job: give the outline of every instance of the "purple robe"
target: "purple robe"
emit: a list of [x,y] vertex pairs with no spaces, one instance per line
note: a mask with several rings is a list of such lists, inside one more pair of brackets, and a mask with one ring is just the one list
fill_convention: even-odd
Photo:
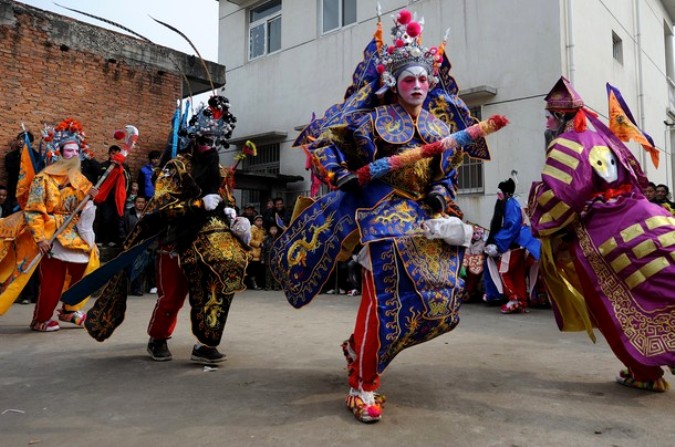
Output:
[[[596,125],[599,131],[567,132],[555,139],[549,147],[541,182],[534,183],[530,196],[532,230],[549,245],[556,268],[542,269],[557,309],[569,309],[568,294],[561,291],[555,275],[566,276],[568,287],[577,286],[587,309],[576,308],[581,320],[586,311],[586,330],[589,322],[598,327],[619,359],[641,380],[655,380],[663,374],[662,366],[675,366],[675,220],[666,210],[648,201],[642,194],[640,184],[642,173],[635,159],[626,147]],[[565,319],[574,319],[576,313],[568,311],[558,317],[561,328],[584,329],[577,324],[566,324]],[[605,174],[616,167],[616,176]]]

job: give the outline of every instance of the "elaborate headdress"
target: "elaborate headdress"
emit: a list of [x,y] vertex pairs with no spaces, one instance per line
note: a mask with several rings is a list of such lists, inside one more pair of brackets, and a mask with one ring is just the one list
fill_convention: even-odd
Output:
[[65,144],[74,142],[78,145],[81,157],[91,157],[91,152],[87,143],[85,134],[81,123],[73,118],[66,118],[56,126],[46,125],[42,131],[42,139],[45,144],[45,156],[48,163],[55,161],[61,154],[61,149]]
[[383,43],[378,50],[377,70],[381,77],[382,89],[395,87],[398,75],[406,68],[412,66],[423,66],[429,74],[429,83],[432,88],[438,81],[438,71],[443,59],[443,49],[445,43],[441,44],[441,48],[435,47],[428,48],[421,45],[424,20],[416,21],[410,11],[404,9],[399,12],[397,16],[393,17],[395,23],[391,29],[392,44],[388,45]]
[[190,137],[199,137],[204,136],[215,137],[214,146],[230,147],[227,141],[231,136],[233,130],[236,126],[236,118],[229,111],[230,104],[228,98],[218,95],[209,97],[208,106],[202,103],[190,120],[188,124],[187,132]]
[[573,113],[584,106],[583,100],[579,94],[565,77],[561,76],[560,78],[545,98],[546,104],[546,110],[554,112]]

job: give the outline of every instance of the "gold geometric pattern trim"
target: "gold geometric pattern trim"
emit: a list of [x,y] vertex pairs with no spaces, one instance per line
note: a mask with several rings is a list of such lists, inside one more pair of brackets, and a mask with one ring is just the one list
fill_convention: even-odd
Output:
[[540,206],[544,207],[549,201],[555,197],[553,190],[547,190],[547,191],[543,193],[538,197],[537,201]]
[[630,289],[633,289],[641,284],[649,278],[663,269],[668,267],[669,263],[667,259],[663,257],[661,257],[651,261],[637,271],[632,274],[626,279],[626,283]]
[[[675,333],[672,329],[675,325],[675,306],[670,305],[653,312],[642,308],[627,288],[625,283],[609,267],[607,263],[601,256],[597,256],[597,251],[586,229],[581,224],[575,224],[573,228],[577,237],[584,256],[588,261],[597,279],[596,286],[611,303],[610,315],[617,320],[623,333],[628,341],[638,352],[646,357],[653,357],[675,351]],[[668,265],[668,259],[660,258],[655,265],[659,270]],[[648,273],[656,273],[648,269],[641,272],[644,277]],[[671,252],[671,256],[675,262],[675,252]]]
[[579,154],[583,152],[584,148],[582,145],[574,141],[562,138],[558,138],[554,140],[555,144],[557,144],[567,148]]
[[566,212],[570,210],[570,208],[567,204],[563,202],[560,202],[552,208],[548,213],[556,220],[562,217]]
[[573,170],[577,168],[579,164],[579,160],[557,149],[553,149],[548,153],[548,157],[549,157],[569,167]]
[[541,224],[545,224],[553,221],[553,219],[550,213],[543,213],[539,220],[540,225]]
[[624,242],[628,243],[629,242],[640,235],[644,234],[644,230],[639,223],[630,226],[621,231],[620,234],[624,241]]
[[615,238],[612,237],[600,245],[598,248],[600,252],[603,257],[606,256],[618,246],[617,242],[616,242]]
[[672,231],[665,234],[658,236],[658,240],[661,246],[665,248],[675,244],[675,231]]
[[542,176],[547,175],[566,184],[570,184],[572,180],[572,176],[559,169],[549,165],[545,165],[542,171]]
[[671,225],[670,218],[666,216],[654,216],[645,220],[645,224],[649,230],[668,225]]
[[635,255],[637,259],[641,259],[657,250],[656,244],[651,240],[646,240],[636,245],[632,250]]
[[610,263],[613,269],[617,274],[632,263],[626,254],[622,254],[619,256]]

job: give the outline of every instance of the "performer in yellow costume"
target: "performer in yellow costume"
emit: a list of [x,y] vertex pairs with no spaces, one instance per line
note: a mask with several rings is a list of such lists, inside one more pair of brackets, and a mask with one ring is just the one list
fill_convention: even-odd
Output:
[[[21,199],[24,211],[11,216],[0,223],[0,233],[6,238],[0,252],[3,256],[0,266],[3,282],[0,303],[11,302],[21,290],[37,265],[33,260],[42,255],[39,265],[41,280],[40,294],[35,308],[31,329],[42,332],[51,332],[59,330],[60,326],[52,317],[64,287],[80,279],[88,271],[98,267],[98,255],[94,242],[94,234],[91,226],[96,208],[89,202],[80,215],[71,220],[52,242],[53,236],[87,195],[93,196],[98,192],[80,171],[80,155],[86,145],[80,122],[68,119],[46,132],[44,140],[52,156],[51,163],[28,183],[23,172],[16,192]],[[84,303],[74,307],[63,306],[58,313],[59,320],[80,325],[84,323],[85,315],[80,309]]]

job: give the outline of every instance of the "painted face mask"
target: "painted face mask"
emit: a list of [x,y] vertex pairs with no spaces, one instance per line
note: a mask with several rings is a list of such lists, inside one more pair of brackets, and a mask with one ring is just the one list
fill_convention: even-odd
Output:
[[421,66],[411,66],[402,71],[397,80],[397,90],[399,97],[404,104],[415,106],[421,106],[424,102],[427,96],[429,89],[429,83],[427,70]]
[[79,147],[76,143],[72,142],[68,142],[62,147],[61,151],[63,159],[69,159],[79,155]]
[[618,163],[616,158],[610,149],[605,146],[595,146],[590,150],[589,158],[592,166],[596,173],[608,183],[614,183],[618,178]]

